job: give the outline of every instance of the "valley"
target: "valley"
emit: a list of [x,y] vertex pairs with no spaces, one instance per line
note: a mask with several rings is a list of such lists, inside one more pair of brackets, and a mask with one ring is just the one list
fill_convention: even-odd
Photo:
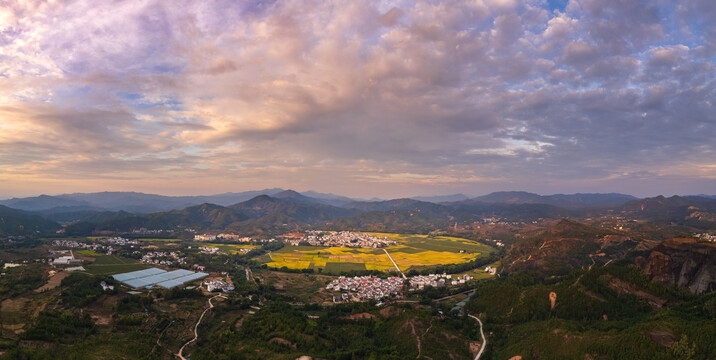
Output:
[[[121,351],[127,359],[296,359],[307,356],[316,359],[443,359],[497,359],[580,358],[603,359],[681,359],[684,352],[694,360],[716,356],[712,332],[716,327],[716,277],[713,270],[716,243],[710,240],[716,229],[710,222],[716,200],[684,198],[625,199],[621,205],[585,207],[573,200],[560,208],[530,200],[522,204],[510,193],[507,203],[482,203],[470,199],[447,204],[406,200],[329,204],[292,192],[274,198],[264,194],[232,206],[206,204],[165,212],[77,220],[62,224],[22,210],[4,210],[23,226],[4,231],[0,257],[5,267],[0,283],[0,358],[45,359],[61,353],[60,358],[101,359]],[[206,274],[205,278],[166,288],[159,282],[134,288],[115,279],[116,275],[153,268],[169,272],[179,270]]]

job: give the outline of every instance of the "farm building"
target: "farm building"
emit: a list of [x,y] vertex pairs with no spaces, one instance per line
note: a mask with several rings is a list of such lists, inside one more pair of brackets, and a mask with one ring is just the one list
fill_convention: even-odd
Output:
[[114,279],[124,284],[133,288],[140,288],[148,286],[158,286],[169,289],[208,276],[208,273],[197,272],[181,269],[172,271],[168,271],[156,268],[148,269],[113,275]]

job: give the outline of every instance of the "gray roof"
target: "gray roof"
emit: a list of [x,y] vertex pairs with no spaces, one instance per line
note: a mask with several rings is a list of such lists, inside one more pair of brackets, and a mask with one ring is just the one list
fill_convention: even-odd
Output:
[[171,288],[198,279],[208,276],[209,274],[181,269],[168,272],[164,270],[155,268],[148,269],[121,274],[113,275],[114,279],[123,283],[133,288],[138,288],[153,285],[157,285],[166,288]]

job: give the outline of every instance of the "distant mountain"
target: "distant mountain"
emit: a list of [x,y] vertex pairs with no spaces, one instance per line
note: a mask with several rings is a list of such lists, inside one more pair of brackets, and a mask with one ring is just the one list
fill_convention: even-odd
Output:
[[392,200],[368,202],[364,201],[356,201],[345,205],[345,207],[352,209],[360,210],[364,212],[373,211],[409,210],[418,211],[429,210],[436,211],[440,211],[445,208],[441,205],[407,198],[397,199]]
[[306,224],[321,221],[325,221],[339,217],[355,215],[357,212],[351,210],[314,202],[309,198],[294,192],[286,192],[282,193],[283,198],[272,197],[265,195],[261,195],[245,202],[230,206],[230,208],[238,210],[245,214],[251,218],[256,219],[266,217],[277,218],[281,218],[290,222]]
[[59,229],[60,225],[52,221],[43,218],[37,215],[14,209],[0,205],[0,236],[16,235],[20,235],[36,233],[38,232],[43,233],[55,231]]
[[35,211],[44,210],[61,207],[93,207],[91,203],[79,200],[45,195],[39,195],[41,196],[22,198],[14,198],[0,201],[0,205],[2,205],[16,209],[27,211]]
[[275,194],[270,196],[272,197],[270,198],[287,200],[292,202],[306,204],[316,204],[323,203],[319,199],[306,196],[295,191],[290,189]]
[[[70,215],[61,215],[63,208],[71,212],[82,211],[123,211],[137,213],[151,213],[175,210],[206,203],[228,206],[249,200],[260,195],[267,195],[271,196],[288,191],[278,188],[232,193],[227,193],[204,196],[167,196],[141,193],[137,192],[113,192],[77,193],[52,196],[44,195],[26,198],[16,198],[0,201],[0,205],[22,210],[44,212],[65,218]],[[318,203],[338,206],[353,201],[349,198],[309,191],[303,195]]]
[[325,204],[334,206],[343,207],[344,205],[354,201],[355,200],[348,197],[327,193],[321,193],[313,191],[307,191],[300,194],[317,200]]
[[573,217],[581,214],[574,210],[552,205],[537,203],[533,204],[529,203],[518,203],[514,204],[504,203],[487,203],[472,199],[458,202],[444,204],[452,209],[451,214],[459,221],[478,221],[484,218],[498,218],[510,221],[528,221],[540,219],[556,219]]
[[617,206],[638,198],[629,195],[613,193],[603,194],[572,194],[568,195],[564,194],[547,195],[545,196],[527,192],[519,191],[510,191],[506,192],[496,192],[486,195],[474,198],[473,200],[489,203],[524,204],[545,204],[574,209],[578,208],[593,207],[604,207]]
[[467,200],[470,198],[463,194],[459,193],[459,194],[446,195],[436,196],[414,196],[410,198],[412,199],[420,201],[436,203],[449,202],[453,202]]

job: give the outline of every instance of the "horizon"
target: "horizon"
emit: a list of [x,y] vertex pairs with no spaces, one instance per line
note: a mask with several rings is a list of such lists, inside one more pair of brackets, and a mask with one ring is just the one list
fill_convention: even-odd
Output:
[[348,2],[258,1],[161,2],[156,0],[102,3],[81,0],[70,2],[13,2],[0,8],[0,47],[0,198],[115,190],[182,196],[272,187],[306,189],[358,198],[392,198],[462,193],[472,197],[512,188],[539,194],[622,193],[644,198],[661,194],[713,194],[716,190],[716,9],[716,1],[670,2],[599,0],[355,1]]
[[602,195],[609,194],[615,194],[632,196],[639,199],[650,198],[661,196],[668,198],[674,196],[716,196],[716,194],[702,193],[662,194],[655,194],[647,196],[639,196],[631,194],[618,192],[585,192],[563,193],[540,193],[522,190],[503,190],[480,194],[466,194],[461,192],[429,195],[415,195],[395,197],[356,197],[337,193],[325,192],[314,189],[302,190],[298,190],[290,188],[265,188],[264,189],[237,191],[232,191],[217,193],[200,193],[189,195],[175,195],[169,194],[151,193],[139,191],[109,191],[81,192],[48,194],[44,193],[25,196],[6,196],[0,195],[0,201],[14,199],[30,198],[44,196],[49,196],[53,197],[65,195],[93,194],[104,193],[135,193],[147,195],[154,195],[170,197],[186,197],[215,196],[248,192],[260,192],[266,190],[280,189],[282,191],[294,191],[303,194],[309,192],[314,192],[327,195],[331,195],[349,198],[353,200],[364,201],[372,201],[375,199],[382,201],[407,198],[428,197],[443,197],[457,195],[463,195],[470,199],[502,192],[523,192],[542,196],[565,195],[592,194],[598,194]]

